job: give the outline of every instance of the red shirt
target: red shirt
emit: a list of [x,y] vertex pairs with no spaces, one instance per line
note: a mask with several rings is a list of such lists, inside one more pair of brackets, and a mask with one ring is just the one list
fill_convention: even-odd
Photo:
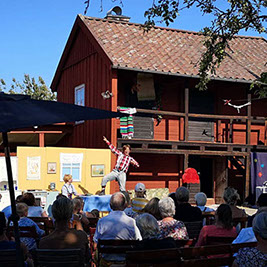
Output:
[[135,166],[138,167],[139,167],[139,165],[137,161],[136,161],[131,157],[124,154],[120,151],[113,145],[108,141],[106,142],[109,147],[114,154],[118,156],[116,164],[114,168],[115,169],[119,171],[122,171],[126,173],[128,170],[130,163]]
[[234,227],[231,229],[227,229],[220,227],[215,226],[217,225],[207,225],[209,226],[204,226],[201,230],[198,240],[195,246],[203,246],[207,244],[206,240],[207,236],[211,236],[226,237],[231,237],[235,238],[237,235],[236,228]]

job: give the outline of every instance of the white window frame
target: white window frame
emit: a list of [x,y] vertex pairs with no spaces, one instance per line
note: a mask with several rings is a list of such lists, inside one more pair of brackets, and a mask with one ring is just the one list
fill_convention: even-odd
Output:
[[63,165],[66,164],[70,164],[71,166],[70,165],[71,170],[69,174],[73,175],[72,174],[72,169],[76,167],[77,166],[73,166],[73,164],[79,164],[79,179],[77,180],[73,180],[73,182],[81,182],[82,176],[82,167],[83,157],[83,153],[75,154],[77,153],[60,153],[60,181],[63,181]]
[[[80,85],[76,87],[75,86],[74,93],[74,104],[82,106],[85,106],[85,84],[82,84]],[[79,91],[82,90],[83,88],[83,103],[78,103],[78,101],[77,96]],[[84,123],[84,120],[80,120],[82,121],[77,121],[75,122],[76,126],[78,124]]]

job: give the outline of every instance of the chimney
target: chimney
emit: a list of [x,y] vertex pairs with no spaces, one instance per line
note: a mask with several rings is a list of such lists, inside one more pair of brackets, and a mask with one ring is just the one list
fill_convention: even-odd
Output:
[[122,10],[119,6],[115,6],[115,7],[108,11],[106,16],[105,19],[110,20],[121,21],[125,22],[129,22],[130,18],[131,17],[123,16],[122,14]]

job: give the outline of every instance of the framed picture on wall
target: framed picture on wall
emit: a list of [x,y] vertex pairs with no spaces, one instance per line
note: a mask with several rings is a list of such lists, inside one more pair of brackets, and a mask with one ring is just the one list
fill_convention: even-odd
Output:
[[56,174],[56,162],[48,162],[47,165],[47,173],[50,174]]
[[91,167],[91,176],[94,177],[101,177],[105,175],[105,165],[103,164],[92,164]]

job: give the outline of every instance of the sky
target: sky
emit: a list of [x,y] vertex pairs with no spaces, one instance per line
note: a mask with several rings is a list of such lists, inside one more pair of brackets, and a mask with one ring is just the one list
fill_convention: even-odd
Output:
[[[4,79],[8,86],[10,85],[13,77],[22,82],[25,73],[37,79],[40,75],[49,87],[51,83],[67,40],[77,15],[78,14],[83,14],[85,7],[84,0],[0,0],[0,78]],[[100,10],[101,0],[90,0],[90,5],[86,15],[93,17],[104,18],[108,10],[117,5],[121,6],[122,10],[123,15],[131,17],[130,22],[142,23],[145,21],[144,12],[152,5],[152,0],[123,0],[123,6],[120,5],[120,0],[103,0],[103,11]],[[204,16],[195,8],[188,10],[184,10],[173,24],[168,27],[186,30],[199,31],[204,27],[210,25],[211,16]],[[259,36],[255,31],[241,32],[242,35]],[[158,23],[158,27],[166,25]],[[267,38],[266,34],[262,37]]]

